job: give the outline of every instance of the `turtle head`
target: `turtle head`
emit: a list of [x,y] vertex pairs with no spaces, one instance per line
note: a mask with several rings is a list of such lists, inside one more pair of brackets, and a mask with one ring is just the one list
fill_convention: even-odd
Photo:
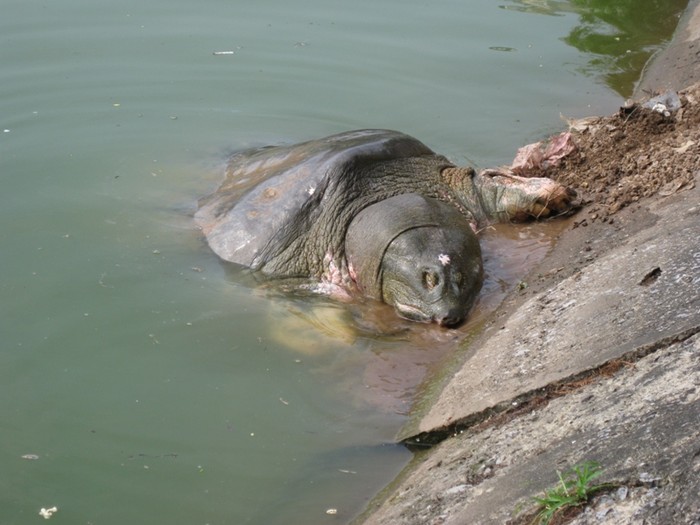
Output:
[[478,242],[472,230],[438,227],[421,227],[406,231],[395,238],[387,248],[381,264],[381,282],[382,300],[393,306],[400,316],[410,320],[422,322],[435,322],[443,326],[455,326],[464,321],[474,303],[482,284],[482,266]]
[[435,322],[444,326],[454,326],[465,320],[480,290],[483,276],[481,254],[477,237],[465,217],[449,204],[415,194],[402,194],[372,205],[361,211],[352,222],[346,236],[346,255],[358,288],[366,295],[392,305],[400,317],[419,322]]

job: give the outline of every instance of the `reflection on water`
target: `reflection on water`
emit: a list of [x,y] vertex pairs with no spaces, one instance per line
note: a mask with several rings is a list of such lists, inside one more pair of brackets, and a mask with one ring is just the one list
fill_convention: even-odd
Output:
[[540,14],[554,16],[560,16],[565,12],[572,12],[573,10],[570,1],[564,0],[513,0],[512,4],[500,5],[502,9],[510,10],[528,13]]
[[581,72],[590,76],[598,76],[610,87],[625,97],[631,96],[641,73],[649,58],[669,41],[677,25],[679,17],[688,4],[688,0],[568,0],[516,0],[516,4],[501,7],[539,14],[556,15],[573,12],[579,16],[579,22],[563,40],[568,44],[590,55],[587,66],[579,68]]

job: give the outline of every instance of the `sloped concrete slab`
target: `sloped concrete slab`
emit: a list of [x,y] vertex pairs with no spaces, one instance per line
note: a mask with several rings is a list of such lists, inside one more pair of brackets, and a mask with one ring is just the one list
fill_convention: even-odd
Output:
[[700,0],[691,0],[682,18],[679,22],[678,28],[670,45],[649,64],[637,88],[637,92],[648,91],[661,91],[665,89],[679,90],[700,81],[700,70],[697,66],[700,59]]
[[[362,524],[367,525],[407,525],[412,524],[471,525],[531,523],[534,506],[532,499],[558,483],[558,475],[585,461],[597,461],[604,472],[596,482],[614,484],[607,493],[595,499],[577,519],[577,524],[700,524],[700,503],[697,497],[700,490],[700,335],[696,335],[660,349],[617,373],[570,394],[553,400],[545,407],[519,417],[499,426],[467,431],[444,441],[415,460],[410,471],[388,498]],[[515,521],[529,514],[528,520]]]
[[700,200],[697,187],[658,205],[655,224],[632,235],[620,234],[617,245],[554,287],[533,296],[500,326],[486,331],[482,340],[438,396],[427,413],[417,425],[409,425],[399,437],[403,439],[448,428],[486,410],[517,399],[529,393],[636,352],[642,352],[692,333],[700,324]]

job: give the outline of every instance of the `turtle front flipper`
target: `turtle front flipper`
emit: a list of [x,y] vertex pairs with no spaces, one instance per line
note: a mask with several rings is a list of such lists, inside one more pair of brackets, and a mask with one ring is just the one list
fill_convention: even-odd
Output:
[[509,169],[489,169],[479,172],[473,180],[481,199],[482,206],[488,217],[499,222],[521,222],[532,219],[539,219],[563,214],[577,207],[575,191],[549,178],[525,177],[516,176]]

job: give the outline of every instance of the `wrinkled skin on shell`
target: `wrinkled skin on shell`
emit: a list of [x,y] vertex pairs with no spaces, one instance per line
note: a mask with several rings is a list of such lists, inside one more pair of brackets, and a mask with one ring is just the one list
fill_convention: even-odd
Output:
[[459,168],[415,139],[399,132],[384,130],[358,130],[290,146],[267,147],[242,152],[230,158],[225,181],[215,193],[201,200],[195,218],[212,250],[223,259],[249,268],[266,278],[301,279],[320,284],[319,288],[333,294],[362,295],[392,304],[400,317],[451,326],[464,320],[482,284],[481,256],[474,231],[492,222],[544,217],[570,209],[573,192],[548,179],[526,179],[501,170],[487,170],[477,175],[471,167]]

